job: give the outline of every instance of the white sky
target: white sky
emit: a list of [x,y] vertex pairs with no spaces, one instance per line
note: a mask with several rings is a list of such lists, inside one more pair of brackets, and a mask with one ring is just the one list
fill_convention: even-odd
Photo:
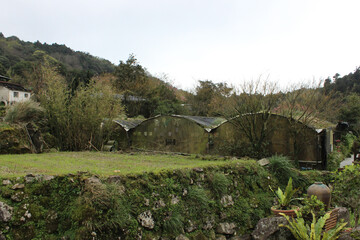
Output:
[[211,80],[215,82],[226,82],[237,85],[244,81],[257,78],[261,75],[269,76],[270,80],[277,81],[283,86],[290,83],[323,79],[338,73],[344,75],[354,71],[360,62],[359,0],[200,0],[42,0],[2,0],[0,19],[0,31],[7,37],[14,35],[25,41],[64,44],[74,50],[88,52],[93,55],[107,59],[116,64],[127,59],[130,53],[134,53],[141,64],[153,75],[166,74],[174,85],[188,90],[193,88],[199,80]]

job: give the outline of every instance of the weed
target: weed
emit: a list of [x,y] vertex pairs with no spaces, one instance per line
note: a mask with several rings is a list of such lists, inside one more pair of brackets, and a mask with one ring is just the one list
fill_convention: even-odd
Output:
[[298,182],[298,177],[295,171],[293,163],[288,159],[288,157],[280,155],[277,155],[273,156],[268,159],[270,163],[268,166],[269,171],[278,179],[279,183],[282,187],[286,186],[290,177],[292,178],[295,184]]
[[166,218],[164,222],[163,227],[164,232],[174,237],[183,232],[183,222],[184,218],[183,217],[180,213],[176,212],[172,212],[171,215]]
[[228,187],[230,183],[230,182],[225,175],[225,174],[217,172],[209,179],[211,188],[216,195],[214,196],[219,197],[220,197],[228,192]]

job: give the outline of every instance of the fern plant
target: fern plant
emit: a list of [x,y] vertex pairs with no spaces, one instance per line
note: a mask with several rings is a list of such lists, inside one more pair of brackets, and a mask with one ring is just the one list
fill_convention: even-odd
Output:
[[314,213],[312,213],[313,219],[311,225],[306,224],[304,219],[302,217],[301,212],[295,211],[298,218],[295,219],[285,215],[284,213],[279,213],[286,218],[289,224],[287,225],[280,224],[279,226],[288,228],[291,232],[294,237],[298,240],[333,240],[338,239],[341,232],[345,227],[347,223],[342,223],[334,228],[328,231],[323,231],[326,221],[330,217],[330,213],[326,213],[323,217],[320,217],[317,221]]
[[291,208],[290,203],[291,201],[295,200],[293,197],[294,195],[297,191],[297,189],[294,189],[292,183],[292,179],[290,176],[286,189],[285,187],[285,191],[283,192],[280,187],[274,192],[270,186],[270,188],[274,193],[277,198],[278,204],[276,207],[278,208],[276,209],[286,210],[290,208]]

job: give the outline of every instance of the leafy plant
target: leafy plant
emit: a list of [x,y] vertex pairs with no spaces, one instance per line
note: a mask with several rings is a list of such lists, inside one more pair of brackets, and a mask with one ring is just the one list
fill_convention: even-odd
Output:
[[338,169],[340,165],[341,161],[343,161],[345,157],[342,152],[334,151],[328,155],[327,164],[327,170],[332,171],[334,171]]
[[303,201],[303,207],[301,208],[301,212],[305,219],[311,218],[310,219],[312,218],[312,213],[315,214],[315,217],[321,217],[325,215],[325,204],[314,195],[310,196],[312,197],[305,197]]
[[282,191],[280,187],[275,192],[270,188],[274,193],[277,198],[278,203],[277,208],[282,210],[286,210],[291,209],[290,204],[291,201],[295,200],[293,197],[294,195],[297,191],[297,189],[294,189],[292,183],[292,178],[290,177],[286,188],[284,192]]
[[310,226],[306,224],[300,212],[296,211],[297,217],[296,219],[288,217],[284,213],[279,213],[286,218],[289,224],[287,225],[280,224],[279,226],[288,228],[297,240],[334,240],[338,238],[341,232],[345,227],[347,223],[342,223],[334,228],[328,231],[323,231],[323,227],[325,226],[326,220],[330,218],[330,213],[325,214],[325,216],[321,217],[317,220],[314,213],[312,213],[313,220]]
[[359,202],[360,196],[360,165],[349,165],[351,166],[346,166],[344,171],[338,173],[335,178],[334,185],[334,189],[332,194],[334,202],[337,204],[351,209],[351,212],[353,212],[355,219],[355,225],[357,225],[359,221],[360,213],[360,200]]
[[346,135],[342,137],[340,147],[341,152],[347,157],[351,155],[353,145],[357,138],[356,137],[356,136],[350,133],[347,133]]

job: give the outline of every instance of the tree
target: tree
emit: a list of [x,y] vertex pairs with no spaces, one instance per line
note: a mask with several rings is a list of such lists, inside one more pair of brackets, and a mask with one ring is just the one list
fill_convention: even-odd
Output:
[[64,78],[57,73],[55,69],[49,67],[47,68],[43,67],[42,72],[45,82],[44,88],[40,90],[38,96],[42,107],[44,107],[46,116],[48,120],[49,133],[54,137],[56,146],[63,150],[67,150],[74,151],[90,149],[94,147],[100,149],[103,143],[104,135],[111,123],[111,120],[120,114],[123,109],[119,98],[115,97],[111,87],[96,85],[95,81],[90,81],[88,85],[83,84],[79,86],[75,92],[71,94]]
[[339,112],[339,117],[338,115],[339,120],[348,122],[350,125],[350,129],[355,132],[358,136],[360,129],[360,97],[357,93],[353,93],[345,97],[345,100]]
[[248,149],[246,154],[252,157],[262,157],[266,155],[266,145],[269,143],[267,138],[272,129],[267,126],[272,116],[272,111],[277,105],[281,96],[278,92],[277,84],[266,80],[259,79],[255,81],[244,82],[240,87],[240,89],[237,95],[232,97],[231,107],[228,111],[224,111],[223,113],[227,120],[234,125],[239,132],[239,135],[244,135],[247,139],[249,144]]
[[198,83],[200,84],[196,88],[194,94],[189,96],[187,101],[192,105],[193,115],[206,116],[220,116],[223,110],[226,105],[226,102],[233,92],[233,88],[225,83],[213,83],[212,81],[208,80],[203,81],[199,79]]
[[120,61],[120,63],[115,69],[115,76],[117,77],[115,81],[115,86],[119,91],[126,92],[127,95],[143,96],[146,90],[145,84],[147,84],[148,80],[145,70],[138,62],[134,55],[131,54],[126,62]]
[[[335,98],[333,98],[333,92],[327,92],[321,87],[323,82],[321,82],[310,84],[305,84],[290,86],[282,96],[281,101],[278,106],[274,109],[274,112],[286,117],[287,117],[290,128],[289,132],[292,137],[293,141],[294,156],[298,156],[303,150],[303,145],[299,144],[299,138],[303,142],[314,142],[314,136],[306,135],[306,129],[311,128],[326,128],[330,125],[326,120],[334,121],[336,116],[336,106],[338,105]],[[301,159],[293,159],[297,161]]]

